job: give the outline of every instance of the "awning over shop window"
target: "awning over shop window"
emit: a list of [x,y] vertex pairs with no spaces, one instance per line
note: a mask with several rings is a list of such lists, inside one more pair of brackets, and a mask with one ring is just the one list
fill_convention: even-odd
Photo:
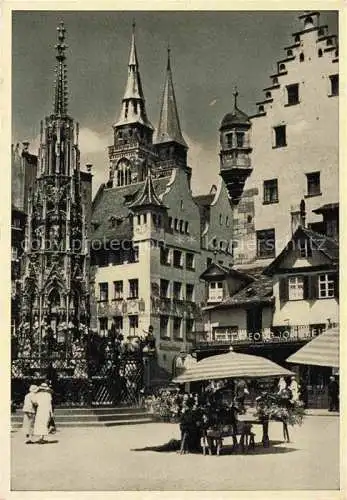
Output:
[[313,365],[339,368],[339,327],[334,327],[321,334],[309,342],[287,359],[287,362],[298,364]]

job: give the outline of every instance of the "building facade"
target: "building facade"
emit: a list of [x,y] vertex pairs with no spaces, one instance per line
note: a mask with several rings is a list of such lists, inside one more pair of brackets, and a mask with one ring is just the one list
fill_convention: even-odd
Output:
[[93,202],[92,225],[92,287],[93,291],[92,316],[93,324],[104,336],[112,327],[125,337],[142,336],[152,328],[157,341],[158,362],[160,366],[171,372],[174,358],[180,353],[190,350],[194,330],[203,328],[200,303],[204,300],[205,284],[198,279],[206,267],[216,260],[227,266],[232,265],[231,247],[225,242],[231,240],[232,222],[232,210],[225,185],[221,180],[218,186],[213,186],[207,195],[193,197],[190,184],[191,170],[187,163],[187,145],[182,135],[175,97],[169,51],[159,122],[156,134],[148,118],[142,88],[134,34],[133,30],[128,70],[128,77],[118,122],[113,127],[114,144],[109,148],[110,169],[108,181],[101,186]]
[[[228,123],[228,113],[223,119],[221,129],[221,174],[226,183],[234,205],[234,263],[239,264],[256,263],[265,266],[284,248],[292,233],[289,213],[299,214],[301,200],[305,201],[307,218],[306,224],[320,232],[321,214],[316,210],[325,205],[338,202],[339,191],[338,176],[338,93],[338,43],[336,35],[330,34],[326,25],[320,25],[318,11],[301,15],[302,30],[292,34],[292,42],[285,48],[285,55],[276,62],[276,69],[270,77],[270,85],[264,89],[264,99],[257,103],[257,113],[249,118],[242,116],[237,128],[235,122]],[[234,190],[237,183],[244,187],[241,195]],[[226,165],[225,158],[231,155],[235,158]],[[233,140],[233,148],[228,147],[228,141]]]

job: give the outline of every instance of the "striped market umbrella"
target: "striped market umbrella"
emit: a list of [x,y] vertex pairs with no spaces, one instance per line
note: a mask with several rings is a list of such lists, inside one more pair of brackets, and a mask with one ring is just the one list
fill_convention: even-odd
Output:
[[280,366],[268,359],[258,356],[232,352],[226,354],[222,354],[209,357],[202,360],[193,365],[180,375],[172,380],[176,383],[182,383],[206,380],[234,378],[254,378],[284,376],[293,375],[294,373]]
[[306,344],[300,349],[288,358],[287,362],[298,364],[324,366],[338,368],[339,366],[339,327],[334,327],[324,332]]

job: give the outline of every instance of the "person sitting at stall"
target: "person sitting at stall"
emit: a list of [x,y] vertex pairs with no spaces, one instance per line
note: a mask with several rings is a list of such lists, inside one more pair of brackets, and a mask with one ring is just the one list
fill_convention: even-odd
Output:
[[237,401],[240,407],[240,413],[246,413],[245,404],[245,399],[247,394],[248,396],[249,392],[245,380],[242,379],[237,382],[235,390],[236,401]]

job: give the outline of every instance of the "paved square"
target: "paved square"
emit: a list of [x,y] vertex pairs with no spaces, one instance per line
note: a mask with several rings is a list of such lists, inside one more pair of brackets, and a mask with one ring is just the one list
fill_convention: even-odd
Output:
[[[95,429],[63,428],[52,438],[59,442],[45,445],[25,445],[21,431],[12,434],[12,490],[71,490],[78,491],[101,490],[117,491],[123,490],[244,490],[311,489],[324,490],[339,489],[339,418],[335,416],[307,416],[302,427],[290,428],[292,442],[288,444],[282,443],[282,424],[270,422],[270,438],[274,445],[267,450],[259,446],[248,454],[226,454],[221,456],[179,455],[174,452],[162,452],[140,449],[161,445],[174,438],[179,439],[179,425],[156,423]],[[256,441],[260,440],[260,429],[257,425]]]

